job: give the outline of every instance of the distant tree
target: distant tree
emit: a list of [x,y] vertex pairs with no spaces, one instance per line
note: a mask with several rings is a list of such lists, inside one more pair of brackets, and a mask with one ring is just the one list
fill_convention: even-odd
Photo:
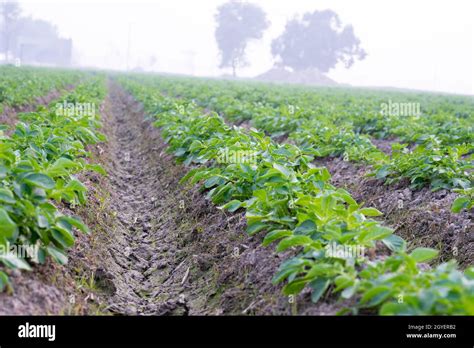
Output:
[[220,68],[231,67],[233,75],[235,78],[237,68],[249,65],[245,57],[245,52],[248,42],[253,39],[260,39],[265,29],[269,27],[269,22],[267,21],[265,12],[257,6],[249,3],[236,1],[231,1],[220,6],[215,17],[217,23],[217,27],[215,33],[216,40],[221,54],[221,59]]
[[55,40],[59,38],[59,35],[56,26],[49,22],[45,20],[40,19],[36,19],[29,17],[21,17],[16,20],[17,34],[30,40]]
[[316,68],[324,73],[335,67],[338,62],[343,62],[347,68],[353,65],[356,59],[362,60],[366,57],[366,53],[360,46],[360,40],[356,37],[352,26],[350,25],[343,27],[337,14],[330,10],[326,10],[303,14],[303,18],[296,18],[287,22],[284,32],[272,42],[272,53],[277,60],[278,65],[291,68],[295,70],[303,70],[311,68]]
[[5,59],[8,63],[9,58],[8,55],[11,47],[15,39],[16,23],[21,11],[19,6],[17,2],[12,0],[4,0],[0,2],[0,11],[1,25],[2,25],[0,33],[1,35],[3,46],[3,50],[5,55]]

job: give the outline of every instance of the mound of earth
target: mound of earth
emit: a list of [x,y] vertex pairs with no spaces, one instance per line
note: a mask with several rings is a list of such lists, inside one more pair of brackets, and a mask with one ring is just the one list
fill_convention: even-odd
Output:
[[322,73],[317,69],[309,69],[298,71],[293,71],[280,67],[275,67],[256,77],[255,79],[262,81],[269,82],[280,83],[301,84],[305,85],[326,86],[334,86],[339,85],[335,81],[331,79]]

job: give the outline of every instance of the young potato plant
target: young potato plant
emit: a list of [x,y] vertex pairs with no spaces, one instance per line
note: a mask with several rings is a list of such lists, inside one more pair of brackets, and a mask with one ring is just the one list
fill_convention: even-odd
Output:
[[306,148],[312,147],[319,153],[319,157],[336,156],[341,156],[346,160],[351,161],[371,163],[383,163],[387,162],[388,157],[373,144],[367,136],[355,133],[351,130],[344,127],[337,127],[332,124],[312,121],[304,125],[291,134],[291,138],[297,143]]
[[389,163],[376,165],[374,174],[377,178],[384,179],[389,183],[405,178],[410,179],[412,189],[419,189],[426,185],[430,185],[433,191],[444,189],[466,189],[474,185],[472,171],[474,167],[473,162],[462,158],[467,152],[467,148],[463,146],[451,147],[440,147],[438,142],[434,140],[420,145],[416,147],[412,150],[408,150],[406,145],[397,144],[392,146],[393,150],[393,154]]
[[459,194],[459,195],[454,201],[451,208],[451,211],[455,213],[459,213],[460,211],[464,209],[468,210],[473,208],[474,206],[474,187],[468,187],[470,188],[460,189],[454,189],[455,192]]
[[[433,270],[421,271],[421,265],[437,256],[437,250],[419,247],[407,254],[405,241],[373,218],[382,215],[378,210],[358,204],[349,193],[330,184],[330,175],[326,168],[312,166],[313,153],[289,144],[277,144],[261,132],[226,125],[223,119],[216,114],[206,114],[192,102],[162,96],[158,90],[123,77],[120,82],[151,112],[160,108],[155,125],[160,127],[171,152],[182,163],[192,168],[181,180],[200,184],[202,189],[213,203],[230,212],[245,209],[248,235],[264,234],[263,245],[275,245],[277,253],[291,251],[291,257],[282,263],[272,282],[276,283],[285,282],[283,292],[287,295],[297,295],[307,286],[311,289],[313,302],[317,302],[327,293],[339,293],[342,298],[356,298],[358,306],[348,309],[354,312],[367,308],[378,308],[381,314],[402,314],[406,312],[421,314],[474,314],[474,273],[471,268],[462,273],[451,263],[442,265]],[[220,156],[222,151],[254,151],[253,161],[222,161]],[[445,304],[446,298],[450,301],[449,306]],[[353,250],[363,252],[343,252]]]
[[[75,229],[85,233],[90,232],[79,218],[62,214],[54,202],[66,202],[73,206],[85,203],[87,188],[75,177],[78,173],[91,170],[104,173],[100,166],[88,164],[86,158],[90,155],[84,146],[106,140],[98,130],[100,123],[97,116],[76,115],[72,116],[57,115],[55,106],[49,108],[42,108],[37,111],[21,115],[12,135],[0,137],[0,244],[5,251],[10,245],[25,246],[36,246],[36,255],[27,255],[33,260],[43,263],[48,255],[58,263],[63,264],[67,262],[66,249],[73,245],[75,238]],[[65,99],[82,92],[82,98],[98,103],[104,98],[105,92],[103,79],[95,79],[87,82]],[[28,260],[11,253],[0,253],[0,260],[6,268],[30,270]],[[9,285],[7,275],[0,269],[0,291]]]

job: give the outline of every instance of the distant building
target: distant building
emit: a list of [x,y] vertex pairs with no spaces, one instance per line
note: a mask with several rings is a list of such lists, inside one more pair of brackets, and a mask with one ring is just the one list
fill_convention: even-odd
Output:
[[39,39],[37,38],[33,39],[20,36],[17,41],[17,46],[16,48],[17,56],[20,60],[22,64],[35,65],[67,66],[70,66],[72,61],[72,39],[53,38]]

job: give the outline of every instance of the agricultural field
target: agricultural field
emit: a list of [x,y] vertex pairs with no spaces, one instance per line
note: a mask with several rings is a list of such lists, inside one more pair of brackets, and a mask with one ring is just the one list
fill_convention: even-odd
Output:
[[0,67],[0,239],[0,314],[60,314],[191,315],[474,315],[474,97],[468,96],[363,88],[283,86],[255,82],[107,72],[8,67]]

